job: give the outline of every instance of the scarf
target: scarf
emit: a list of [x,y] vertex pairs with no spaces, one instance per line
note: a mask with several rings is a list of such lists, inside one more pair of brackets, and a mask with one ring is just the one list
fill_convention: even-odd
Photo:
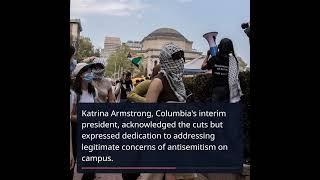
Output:
[[230,103],[235,103],[240,101],[240,97],[243,95],[241,89],[239,79],[238,77],[239,73],[238,61],[236,59],[233,55],[229,55],[229,74],[228,78],[230,94]]
[[181,50],[183,50],[172,43],[169,44],[165,45],[162,49],[159,56],[161,69],[160,72],[162,72],[167,79],[171,88],[173,91],[176,97],[178,98],[179,102],[186,102],[186,98],[187,98],[184,84],[182,78],[183,77],[184,61],[182,58],[178,60],[173,60],[171,55]]
[[102,79],[104,76],[104,69],[93,69],[92,72],[94,77],[92,78],[97,79]]

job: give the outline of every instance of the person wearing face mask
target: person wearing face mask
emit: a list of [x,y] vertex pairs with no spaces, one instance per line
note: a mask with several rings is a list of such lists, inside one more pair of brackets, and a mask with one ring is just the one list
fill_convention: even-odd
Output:
[[123,73],[121,79],[120,78],[121,87],[120,96],[121,94],[120,99],[120,103],[128,102],[127,95],[128,97],[129,93],[133,90],[133,84],[131,78],[131,72],[125,72],[127,73]]
[[[238,77],[239,73],[239,64],[234,52],[233,44],[231,40],[227,38],[223,38],[220,42],[218,46],[218,51],[215,56],[211,56],[210,51],[207,52],[207,55],[202,65],[202,69],[212,69],[212,79],[213,83],[212,102],[229,103],[235,103],[239,102],[242,94]],[[238,179],[238,174],[230,173],[208,173],[203,175],[207,177],[208,180],[221,179]]]
[[[154,78],[151,83],[147,92],[146,99],[146,103],[185,103],[187,98],[186,92],[182,77],[183,77],[183,72],[185,59],[184,56],[184,51],[173,43],[169,43],[163,47],[160,53],[160,71]],[[163,178],[166,180],[176,180],[176,174],[164,173],[142,173],[138,179],[141,180],[162,180]]]
[[223,38],[220,42],[218,46],[218,50],[217,54],[209,59],[210,55],[210,51],[207,52],[207,55],[202,65],[202,69],[212,69],[213,82],[213,88],[212,101],[215,102],[231,103],[235,103],[239,102],[242,94],[240,86],[240,82],[238,77],[239,73],[239,64],[234,52],[233,44],[231,40],[227,38]]
[[112,84],[110,80],[104,77],[105,67],[105,63],[104,59],[96,58],[91,66],[92,67],[93,79],[92,84],[95,88],[97,91],[96,102],[100,103],[104,103],[108,102],[111,103],[115,103],[115,96],[112,89]]
[[146,103],[153,103],[157,102],[161,103],[170,102],[180,102],[185,103],[187,98],[186,93],[185,87],[183,81],[183,72],[185,59],[183,50],[172,43],[168,44],[161,50],[159,60],[160,58],[160,65],[161,69],[159,73],[152,81],[148,90],[146,97]]
[[[75,104],[73,109],[71,118],[72,126],[72,130],[73,136],[72,140],[73,144],[73,153],[76,158],[77,154],[76,148],[77,146],[76,142],[77,142],[76,136],[77,138],[77,121],[76,108],[76,104],[81,103],[94,103],[95,101],[96,92],[94,86],[92,85],[93,75],[91,71],[91,66],[86,63],[78,63],[75,68],[72,74],[72,76],[76,78],[75,79],[73,87],[74,93],[75,91],[76,97]],[[82,180],[92,180],[96,177],[94,173],[87,173],[81,174],[77,173],[76,169],[75,168],[74,175],[74,179],[77,179],[78,176],[82,176]]]
[[75,77],[74,86],[74,90],[76,93],[78,97],[77,98],[77,102],[80,103],[94,103],[95,101],[95,96],[96,94],[94,86],[92,84],[93,78],[93,74],[91,68],[92,65],[90,65],[86,63],[78,63],[74,71],[73,72],[73,76]]

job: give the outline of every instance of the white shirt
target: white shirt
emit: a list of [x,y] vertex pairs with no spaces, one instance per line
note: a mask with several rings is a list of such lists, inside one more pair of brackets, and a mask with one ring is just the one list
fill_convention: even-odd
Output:
[[80,97],[79,103],[94,103],[94,98],[93,94],[88,94],[90,93],[86,90],[82,90],[82,95]]

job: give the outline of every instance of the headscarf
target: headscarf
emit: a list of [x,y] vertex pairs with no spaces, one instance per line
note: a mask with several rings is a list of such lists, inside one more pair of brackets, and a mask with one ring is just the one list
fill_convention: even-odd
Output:
[[95,69],[97,68],[93,68],[92,70],[94,77],[94,79],[99,79],[101,80],[104,76],[105,68],[104,70],[105,66],[105,59],[101,58],[95,58],[92,64],[94,65],[92,66],[99,67],[101,68]]
[[227,38],[225,38],[221,40],[218,46],[219,52],[222,56],[227,56],[229,59],[229,66],[228,79],[230,95],[230,103],[235,103],[240,101],[240,97],[242,96],[242,93],[240,85],[239,76],[238,78],[239,72],[239,64],[234,52],[233,44],[231,40]]
[[160,59],[160,64],[161,68],[160,72],[162,72],[167,79],[171,88],[180,102],[185,102],[187,97],[185,87],[182,79],[183,75],[184,65],[184,59],[182,58],[174,60],[172,59],[172,55],[177,52],[182,51],[182,49],[172,43],[169,43],[162,48],[159,59]]

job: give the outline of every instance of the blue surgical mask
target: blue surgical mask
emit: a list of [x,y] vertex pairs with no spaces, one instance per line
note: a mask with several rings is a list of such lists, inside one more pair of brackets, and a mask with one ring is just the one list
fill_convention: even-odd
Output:
[[89,83],[93,80],[93,74],[91,73],[86,73],[83,78],[83,80]]

